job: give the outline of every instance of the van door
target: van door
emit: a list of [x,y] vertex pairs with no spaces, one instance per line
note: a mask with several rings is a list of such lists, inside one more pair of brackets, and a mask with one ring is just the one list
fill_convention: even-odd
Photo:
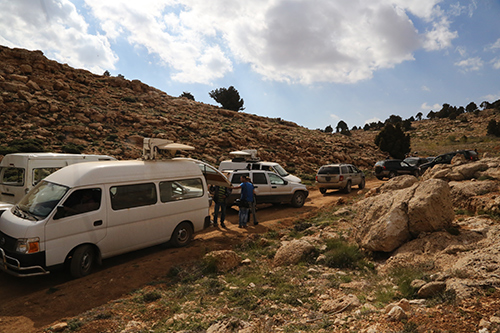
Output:
[[[185,159],[186,160],[190,160],[197,164],[202,172],[206,180],[206,183],[210,185],[216,186],[231,187],[231,183],[224,174],[215,168],[208,164],[198,160],[192,159]],[[178,159],[183,159],[185,158],[175,158]]]
[[45,246],[47,266],[63,263],[67,255],[77,246],[84,243],[97,244],[106,236],[106,207],[103,187],[97,187],[76,189],[69,192],[63,200],[62,205],[58,206],[45,226]]

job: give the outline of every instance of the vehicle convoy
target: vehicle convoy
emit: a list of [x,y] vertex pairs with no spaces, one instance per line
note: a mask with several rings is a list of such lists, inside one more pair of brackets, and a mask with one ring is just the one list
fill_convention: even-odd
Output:
[[433,167],[438,164],[450,164],[452,159],[458,154],[462,154],[465,158],[467,160],[471,161],[475,161],[479,159],[478,154],[475,150],[459,150],[451,152],[439,155],[430,162],[421,165],[420,167],[422,171],[423,172],[424,172],[428,169]]
[[0,163],[0,209],[6,209],[19,202],[26,193],[48,175],[63,167],[77,163],[106,160],[115,160],[115,158],[110,156],[104,155],[78,154],[52,153],[15,153],[5,155]]
[[352,186],[357,186],[362,190],[365,186],[365,177],[364,173],[352,164],[330,164],[324,165],[318,170],[316,177],[316,184],[322,194],[326,193],[328,189],[341,189],[346,193],[350,193]]
[[[0,212],[0,269],[15,276],[27,276],[47,274],[54,269],[66,267],[75,278],[89,274],[94,265],[109,257],[169,241],[176,246],[186,246],[194,233],[210,225],[208,186],[200,165],[191,160],[181,159],[162,160],[105,161],[74,164],[58,170],[41,181],[12,208]],[[145,155],[156,154],[156,144],[153,150],[145,151]],[[229,183],[223,174],[217,181]]]
[[417,177],[420,175],[420,171],[419,167],[413,166],[407,163],[402,160],[396,159],[389,159],[376,162],[374,169],[375,175],[377,179],[382,180],[385,178],[392,178],[400,175],[404,175],[408,174],[413,175]]
[[300,178],[290,174],[279,164],[275,162],[265,162],[258,159],[256,150],[243,150],[241,151],[234,151],[229,153],[235,157],[230,160],[226,160],[221,162],[218,169],[223,172],[238,170],[259,170],[270,171],[274,172],[279,175],[284,179],[291,182],[302,183]]
[[[236,186],[241,183],[241,176],[248,176],[255,187],[256,201],[257,204],[268,203],[276,204],[283,203],[289,203],[294,207],[298,208],[303,206],[307,197],[309,192],[304,184],[287,181],[272,171],[258,170],[239,170],[227,173],[229,179],[233,186]],[[241,189],[234,189],[231,194],[227,199],[227,205],[230,206],[234,205],[236,200],[240,197]]]

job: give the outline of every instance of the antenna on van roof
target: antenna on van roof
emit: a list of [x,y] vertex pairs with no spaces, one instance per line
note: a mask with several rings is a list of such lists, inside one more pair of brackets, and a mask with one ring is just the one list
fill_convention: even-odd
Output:
[[178,143],[172,141],[167,139],[151,138],[144,138],[143,145],[143,160],[154,160],[160,157],[161,154],[160,151],[166,151],[167,153],[166,158],[173,158],[176,151],[179,150],[194,150],[194,147]]

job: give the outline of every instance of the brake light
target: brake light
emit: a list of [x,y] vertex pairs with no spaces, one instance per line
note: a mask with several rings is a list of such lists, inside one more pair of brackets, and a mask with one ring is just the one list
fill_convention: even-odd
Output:
[[339,181],[343,181],[344,180],[344,176],[342,175],[339,176]]
[[315,177],[316,181],[318,181],[318,176]]

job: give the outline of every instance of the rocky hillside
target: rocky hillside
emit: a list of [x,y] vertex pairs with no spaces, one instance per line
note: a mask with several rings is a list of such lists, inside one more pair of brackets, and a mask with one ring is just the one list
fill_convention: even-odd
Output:
[[191,157],[202,159],[216,165],[222,160],[227,158],[230,151],[242,149],[258,149],[260,159],[275,161],[286,167],[289,172],[299,174],[313,174],[320,165],[330,162],[354,162],[362,168],[371,168],[376,161],[384,156],[373,143],[373,139],[368,140],[355,134],[350,137],[338,134],[327,134],[317,130],[311,130],[279,118],[267,118],[241,112],[227,111],[216,106],[170,96],[166,93],[135,80],[130,81],[123,78],[101,76],[47,59],[42,52],[0,47],[0,125],[0,146],[4,148],[11,146],[20,140],[33,139],[32,143],[45,151],[59,152],[106,153],[121,159],[137,158],[142,155],[142,137],[159,137],[194,146],[196,150]]

